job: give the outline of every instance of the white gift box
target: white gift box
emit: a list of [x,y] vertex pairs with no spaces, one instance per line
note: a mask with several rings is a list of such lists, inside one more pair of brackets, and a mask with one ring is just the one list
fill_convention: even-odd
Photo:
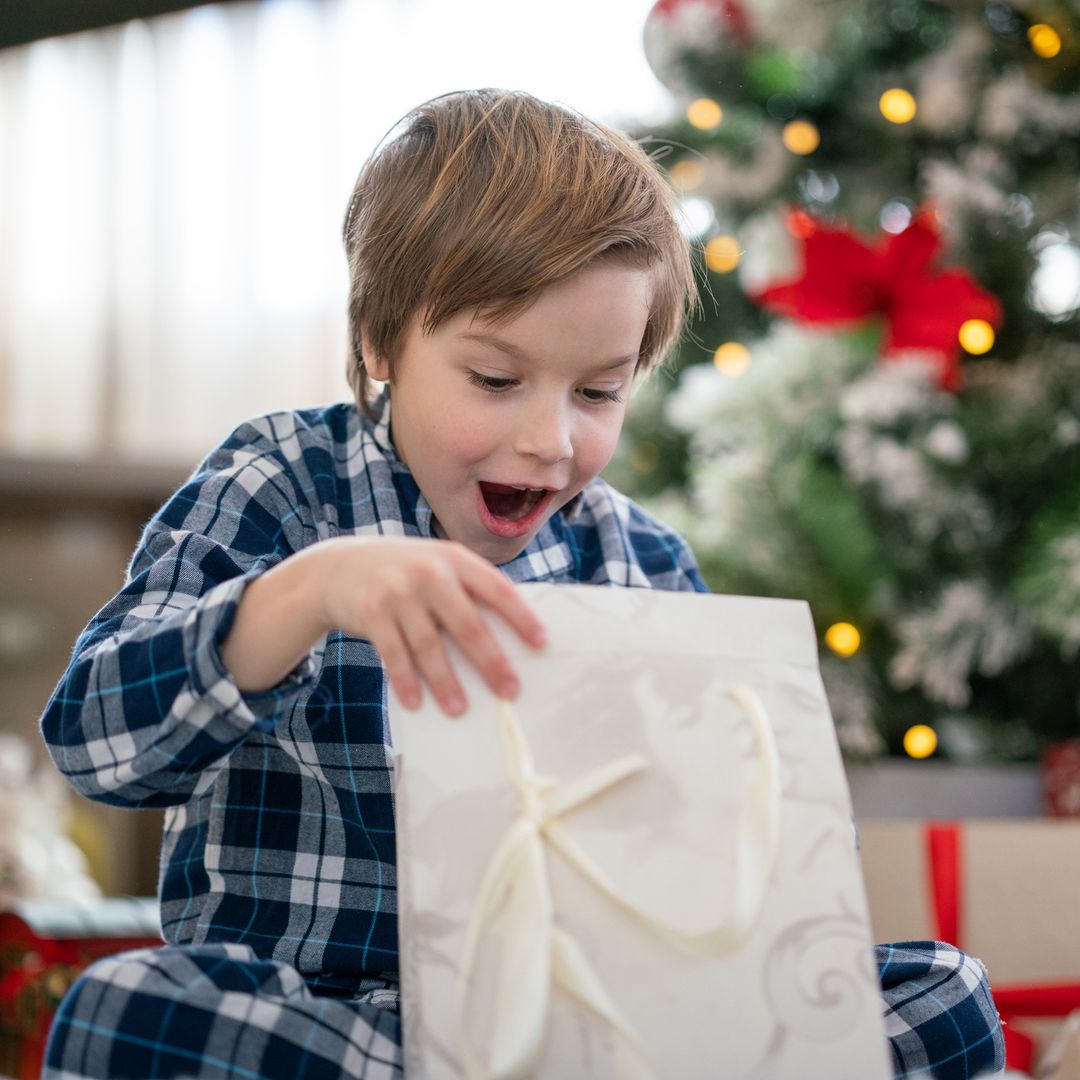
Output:
[[492,621],[522,680],[523,692],[510,708],[493,697],[452,648],[452,656],[471,704],[466,716],[450,720],[430,702],[415,713],[390,705],[396,756],[396,819],[405,1069],[411,1080],[459,1077],[640,1077],[868,1080],[891,1077],[865,895],[853,843],[850,799],[817,663],[816,639],[807,607],[801,602],[587,586],[519,585],[548,629],[550,645],[536,653]]

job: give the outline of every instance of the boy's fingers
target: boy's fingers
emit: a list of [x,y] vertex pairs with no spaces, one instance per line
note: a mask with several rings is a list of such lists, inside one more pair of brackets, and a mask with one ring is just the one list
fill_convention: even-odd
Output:
[[453,672],[437,625],[429,612],[423,609],[411,609],[400,616],[400,623],[413,661],[418,669],[423,680],[430,688],[442,710],[449,715],[460,715],[466,708],[465,695]]
[[421,690],[405,639],[397,628],[392,624],[380,632],[378,642],[373,641],[379,653],[389,681],[399,699],[406,708],[413,709],[419,707],[422,699]]
[[499,645],[489,626],[474,601],[456,581],[449,582],[440,598],[439,613],[440,619],[459,647],[494,693],[505,698],[514,698],[520,690],[520,684],[511,662]]
[[469,591],[508,623],[525,643],[535,648],[543,646],[547,639],[546,631],[542,622],[512,583],[489,563],[471,566],[469,575],[463,579]]

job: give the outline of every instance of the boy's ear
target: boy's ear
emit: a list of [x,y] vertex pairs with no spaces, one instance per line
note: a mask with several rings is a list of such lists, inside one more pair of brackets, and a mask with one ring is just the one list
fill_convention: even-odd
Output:
[[364,366],[370,377],[380,381],[387,381],[389,374],[389,366],[386,358],[377,354],[369,336],[366,323],[361,322],[361,346]]

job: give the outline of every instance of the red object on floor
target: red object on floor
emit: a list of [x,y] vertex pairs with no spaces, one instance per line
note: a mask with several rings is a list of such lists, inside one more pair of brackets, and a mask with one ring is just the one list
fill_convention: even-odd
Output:
[[1044,812],[1049,816],[1072,817],[1080,816],[1080,738],[1061,742],[1051,746],[1044,751],[1041,764],[1041,775]]
[[21,1080],[36,1080],[40,1075],[48,1033],[56,1007],[71,984],[88,965],[100,958],[130,949],[161,945],[156,902],[145,900],[104,900],[86,904],[52,902],[18,903],[0,913],[0,1075]]
[[[994,1001],[1003,1022],[1007,1067],[1029,1073],[1033,1063],[1035,1047],[1034,1040],[1020,1029],[1012,1026],[1013,1019],[1028,1017],[1064,1017],[1080,1007],[1080,981],[1063,983],[992,985]],[[963,949],[962,932],[964,906],[963,883],[963,826],[957,822],[934,822],[926,824],[925,835],[932,908],[938,939]]]

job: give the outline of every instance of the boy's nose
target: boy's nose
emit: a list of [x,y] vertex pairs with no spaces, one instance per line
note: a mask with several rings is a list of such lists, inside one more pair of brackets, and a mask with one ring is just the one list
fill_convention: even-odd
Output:
[[570,421],[563,408],[549,403],[539,403],[525,411],[519,416],[514,438],[514,449],[519,454],[534,458],[545,464],[553,464],[570,459],[573,455]]

